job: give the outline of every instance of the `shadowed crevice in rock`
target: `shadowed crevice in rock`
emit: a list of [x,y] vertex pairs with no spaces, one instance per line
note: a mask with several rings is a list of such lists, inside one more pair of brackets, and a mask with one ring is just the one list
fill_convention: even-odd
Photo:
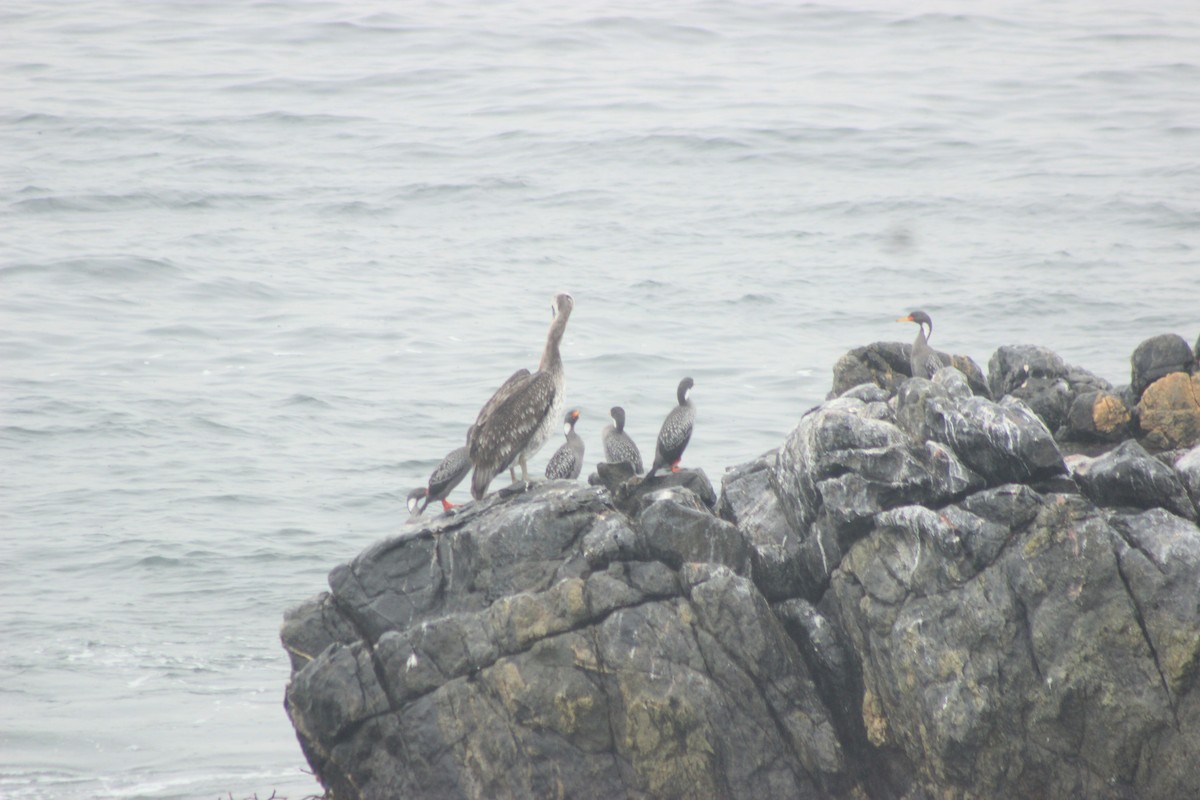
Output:
[[1152,637],[1146,623],[1140,602],[1123,567],[1118,553],[1114,550],[1114,556],[1116,560],[1117,571],[1128,594],[1133,607],[1134,618],[1150,653],[1159,676],[1163,691],[1167,698],[1174,716],[1176,729],[1180,727],[1173,697],[1169,687],[1165,673]]

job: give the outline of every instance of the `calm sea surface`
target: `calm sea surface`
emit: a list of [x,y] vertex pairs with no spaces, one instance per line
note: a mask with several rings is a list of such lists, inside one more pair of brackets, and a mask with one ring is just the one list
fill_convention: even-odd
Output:
[[[852,346],[915,335],[895,317],[921,307],[936,319],[936,345],[986,362],[1000,344],[1041,344],[1119,384],[1128,381],[1128,354],[1151,334],[1200,334],[1200,8],[1194,1],[1116,2],[551,3],[6,1],[0,19],[0,797],[300,797],[316,791],[281,705],[289,665],[276,637],[283,610],[324,589],[327,570],[405,525],[404,495],[455,445],[490,392],[517,367],[535,367],[557,290],[577,299],[564,344],[569,404],[580,407],[590,472],[610,405],[625,405],[631,431],[647,454],[681,376],[695,377],[699,423],[685,462],[714,477],[774,446],[829,389],[832,363]],[[558,439],[533,462],[539,473]]]

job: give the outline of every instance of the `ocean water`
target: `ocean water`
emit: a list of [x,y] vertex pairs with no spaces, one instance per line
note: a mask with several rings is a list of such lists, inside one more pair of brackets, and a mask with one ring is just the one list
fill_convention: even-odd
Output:
[[[684,461],[713,477],[779,444],[801,415],[829,391],[832,364],[847,349],[881,339],[910,341],[916,328],[892,320],[918,307],[934,316],[936,346],[986,361],[1001,344],[1042,344],[1119,385],[1137,343],[1160,332],[1200,335],[1200,14],[1195,2],[833,2],[162,2],[8,0],[0,9],[0,797],[21,798],[301,797],[317,792],[281,706],[289,665],[276,637],[283,611],[323,589],[328,569],[405,526],[404,498],[461,439],[481,404],[513,369],[537,365],[555,291],[571,291],[577,303],[564,342],[569,404],[581,409],[590,472],[610,405],[622,404],[645,455],[684,375],[696,379],[697,429]],[[541,471],[556,439],[532,463]]]

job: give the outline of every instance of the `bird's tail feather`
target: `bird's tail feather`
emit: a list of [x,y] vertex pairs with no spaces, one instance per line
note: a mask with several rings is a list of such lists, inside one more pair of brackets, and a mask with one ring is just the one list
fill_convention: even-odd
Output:
[[490,483],[496,474],[476,466],[472,475],[471,491],[472,497],[476,500],[482,499],[485,494]]

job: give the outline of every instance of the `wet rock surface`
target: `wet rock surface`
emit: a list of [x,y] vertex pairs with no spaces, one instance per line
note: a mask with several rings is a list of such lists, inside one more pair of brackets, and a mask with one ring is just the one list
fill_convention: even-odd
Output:
[[[853,349],[841,357],[834,367],[833,387],[829,397],[836,397],[861,384],[869,384],[879,387],[889,394],[894,393],[904,381],[912,377],[910,364],[911,344],[892,342],[876,342],[869,345]],[[943,364],[952,366],[965,376],[973,393],[990,396],[989,386],[980,367],[967,356],[950,354],[934,349]]]
[[1166,375],[1178,372],[1189,374],[1194,371],[1195,355],[1185,339],[1177,334],[1163,334],[1150,338],[1138,345],[1131,357],[1131,386],[1136,396],[1140,397],[1147,387]]
[[1194,446],[1200,443],[1200,375],[1192,375],[1182,372],[1174,372],[1163,377],[1148,386],[1142,394],[1138,405],[1139,425],[1145,441],[1150,446],[1159,450]]
[[908,356],[900,345],[849,359],[878,370],[799,419],[777,449],[725,472],[718,495],[702,472],[685,470],[649,481],[620,470],[599,468],[590,485],[557,480],[504,490],[376,544],[330,574],[329,588],[286,614],[281,635],[293,665],[285,703],[308,761],[334,798],[504,798],[556,796],[634,798],[890,798],[1048,796],[1168,798],[1200,796],[1200,690],[1200,527],[1200,445],[1159,454],[1116,431],[1136,431],[1132,421],[1095,429],[1093,455],[1063,455],[1046,419],[1032,409],[1044,387],[1021,399],[1032,377],[1065,386],[1071,403],[1059,432],[1084,428],[1069,421],[1077,406],[1130,405],[1121,392],[1039,348],[1003,348],[988,364],[994,402],[957,368],[944,368],[932,380],[903,378]]
[[1190,520],[1196,519],[1196,508],[1177,472],[1151,455],[1135,441],[1129,440],[1101,456],[1082,463],[1075,469],[1075,478],[1085,494],[1098,504],[1106,506],[1128,506],[1147,508],[1161,507]]

